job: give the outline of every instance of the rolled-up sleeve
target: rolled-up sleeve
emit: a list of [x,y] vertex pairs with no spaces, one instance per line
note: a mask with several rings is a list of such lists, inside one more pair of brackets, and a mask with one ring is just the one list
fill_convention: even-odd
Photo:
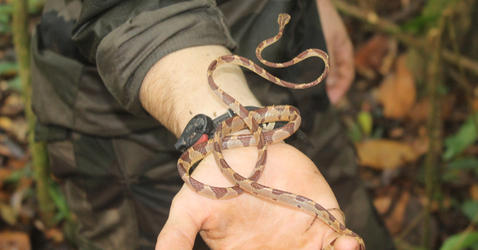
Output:
[[[101,77],[107,88],[120,104],[127,110],[134,114],[141,115],[146,114],[139,100],[139,91],[142,82],[149,69],[160,59],[171,52],[188,47],[204,45],[222,45],[230,49],[234,48],[235,44],[226,27],[222,14],[213,1],[209,0],[174,1],[170,4],[165,1],[129,1],[136,2],[135,8],[128,11],[128,6],[123,3],[105,5],[107,10],[97,6],[90,7],[92,12],[82,11],[82,15],[87,17],[83,22],[81,18],[73,37],[83,55],[90,61],[95,64]],[[145,4],[145,2],[155,2],[156,4]]]

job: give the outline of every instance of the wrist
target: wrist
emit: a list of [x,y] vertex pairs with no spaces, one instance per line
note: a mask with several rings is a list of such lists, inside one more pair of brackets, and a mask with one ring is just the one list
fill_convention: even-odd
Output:
[[[219,124],[226,120],[230,119],[236,115],[230,108],[227,112],[215,118],[214,119],[208,116],[203,114],[199,114],[195,116],[189,121],[175,145],[175,149],[183,152],[194,145],[198,144],[203,143],[213,138],[214,135]],[[244,107],[249,111],[258,109],[260,107],[249,106]],[[237,132],[233,134],[238,134]]]
[[[210,89],[207,80],[207,69],[211,61],[220,56],[229,54],[228,50],[221,46],[202,46],[198,47],[188,48],[171,53],[157,62],[150,70],[143,81],[140,91],[140,99],[145,109],[178,137],[182,132],[191,118],[198,114],[204,114],[212,118],[214,118],[226,112],[228,108]],[[215,72],[214,78],[218,84],[223,90],[231,95],[244,105],[260,106],[260,104],[250,91],[240,68],[234,65],[225,65]]]

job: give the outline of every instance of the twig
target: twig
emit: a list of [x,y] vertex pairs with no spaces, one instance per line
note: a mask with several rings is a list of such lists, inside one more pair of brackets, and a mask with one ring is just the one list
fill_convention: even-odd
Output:
[[425,211],[422,211],[418,214],[417,214],[407,226],[395,239],[400,240],[404,239],[412,230],[416,228],[419,223],[423,218],[425,215],[426,214]]
[[13,2],[13,15],[12,26],[14,42],[19,68],[19,73],[22,83],[22,88],[25,105],[25,112],[28,123],[29,135],[28,133],[29,148],[31,153],[34,172],[34,176],[36,183],[36,193],[39,204],[40,214],[41,218],[45,224],[49,226],[53,225],[54,210],[55,206],[48,192],[48,183],[49,176],[48,161],[45,144],[34,141],[35,116],[31,108],[31,81],[29,43],[28,20],[28,6],[26,0],[17,0]]
[[441,68],[442,52],[442,36],[447,16],[443,15],[439,19],[437,28],[431,28],[428,33],[426,39],[431,52],[428,66],[427,67],[428,97],[431,104],[431,108],[429,112],[427,124],[429,141],[429,149],[426,156],[425,163],[425,184],[426,194],[429,202],[426,205],[426,210],[424,227],[423,244],[426,249],[432,249],[430,226],[432,207],[432,203],[435,198],[435,194],[440,192],[440,179],[438,178],[440,171],[440,160],[442,140],[441,136],[442,132],[442,122],[440,118],[441,97],[438,90],[439,87],[442,83],[442,72]]
[[[428,44],[423,40],[415,37],[409,34],[404,33],[398,25],[386,19],[379,17],[375,12],[361,9],[347,3],[342,0],[332,0],[337,9],[345,14],[366,22],[375,28],[381,31],[392,35],[400,41],[410,46],[415,47],[428,52],[433,53],[429,48]],[[449,63],[462,67],[477,75],[478,75],[478,62],[464,56],[442,48],[440,53],[444,60],[445,60]]]
[[413,15],[419,11],[424,4],[425,0],[415,0],[413,1],[412,1],[401,11],[394,14],[390,17],[390,21],[397,22],[398,22],[402,21],[406,19],[410,16]]
[[474,73],[478,75],[478,63],[469,58],[463,56],[456,53],[454,53],[448,50],[443,50],[442,53],[443,58],[448,62],[459,66],[469,70]]

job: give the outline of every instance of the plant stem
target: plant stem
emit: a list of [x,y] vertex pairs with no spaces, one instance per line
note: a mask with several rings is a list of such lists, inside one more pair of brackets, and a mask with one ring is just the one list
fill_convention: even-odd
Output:
[[423,239],[423,246],[427,249],[432,249],[432,245],[430,225],[433,202],[440,191],[440,180],[438,177],[440,173],[440,160],[442,140],[441,136],[442,132],[442,123],[440,115],[441,100],[441,96],[438,90],[440,85],[442,85],[442,43],[442,36],[445,25],[446,16],[442,16],[438,22],[438,27],[429,29],[426,39],[430,50],[429,58],[427,68],[427,95],[431,103],[431,107],[428,116],[427,124],[429,141],[429,149],[425,161],[425,188],[428,201],[426,208]]
[[30,45],[28,27],[28,4],[26,0],[15,0],[13,3],[13,12],[12,29],[14,41],[14,45],[19,67],[19,74],[22,84],[22,88],[25,105],[25,112],[28,125],[28,135],[29,149],[31,153],[35,182],[36,180],[36,193],[40,211],[40,217],[45,225],[50,226],[54,223],[53,220],[55,206],[48,192],[48,184],[49,177],[48,158],[45,144],[40,142],[35,142],[34,131],[36,119],[31,107],[31,83],[30,60]]

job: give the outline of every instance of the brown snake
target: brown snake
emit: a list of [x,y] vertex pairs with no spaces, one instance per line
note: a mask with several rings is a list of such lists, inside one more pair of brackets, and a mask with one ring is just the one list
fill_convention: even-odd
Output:
[[[219,124],[212,139],[206,142],[195,145],[183,153],[179,159],[177,165],[180,176],[195,192],[214,199],[225,199],[234,197],[245,191],[256,196],[298,208],[313,214],[338,234],[354,237],[359,243],[361,249],[366,249],[362,238],[347,228],[326,209],[319,204],[306,197],[262,185],[257,182],[265,166],[267,153],[267,145],[284,140],[295,132],[299,128],[301,120],[299,112],[295,107],[287,105],[270,106],[251,111],[249,111],[236,100],[219,88],[213,79],[213,72],[219,65],[228,63],[237,65],[247,68],[262,77],[278,85],[293,89],[305,89],[316,85],[322,81],[327,74],[329,67],[327,54],[320,49],[308,49],[289,61],[281,63],[274,63],[264,60],[261,55],[262,50],[282,37],[284,28],[291,18],[288,14],[280,14],[278,18],[279,30],[277,35],[262,42],[256,47],[256,56],[263,64],[271,67],[280,68],[288,67],[310,57],[319,57],[325,64],[324,71],[316,80],[306,83],[293,83],[285,81],[274,76],[261,67],[246,58],[236,55],[225,55],[214,60],[210,65],[207,72],[208,80],[211,89],[237,115]],[[236,185],[232,187],[216,187],[199,182],[190,176],[190,169],[210,153],[213,154],[222,173]],[[223,149],[252,146],[257,146],[258,154],[258,159],[252,173],[249,178],[243,177],[232,169],[225,160],[222,153]],[[259,124],[274,122],[284,121],[288,122],[282,127],[270,130],[263,129]],[[230,134],[245,128],[249,129],[251,134],[234,136]],[[333,249],[333,241],[323,248],[325,249]]]

